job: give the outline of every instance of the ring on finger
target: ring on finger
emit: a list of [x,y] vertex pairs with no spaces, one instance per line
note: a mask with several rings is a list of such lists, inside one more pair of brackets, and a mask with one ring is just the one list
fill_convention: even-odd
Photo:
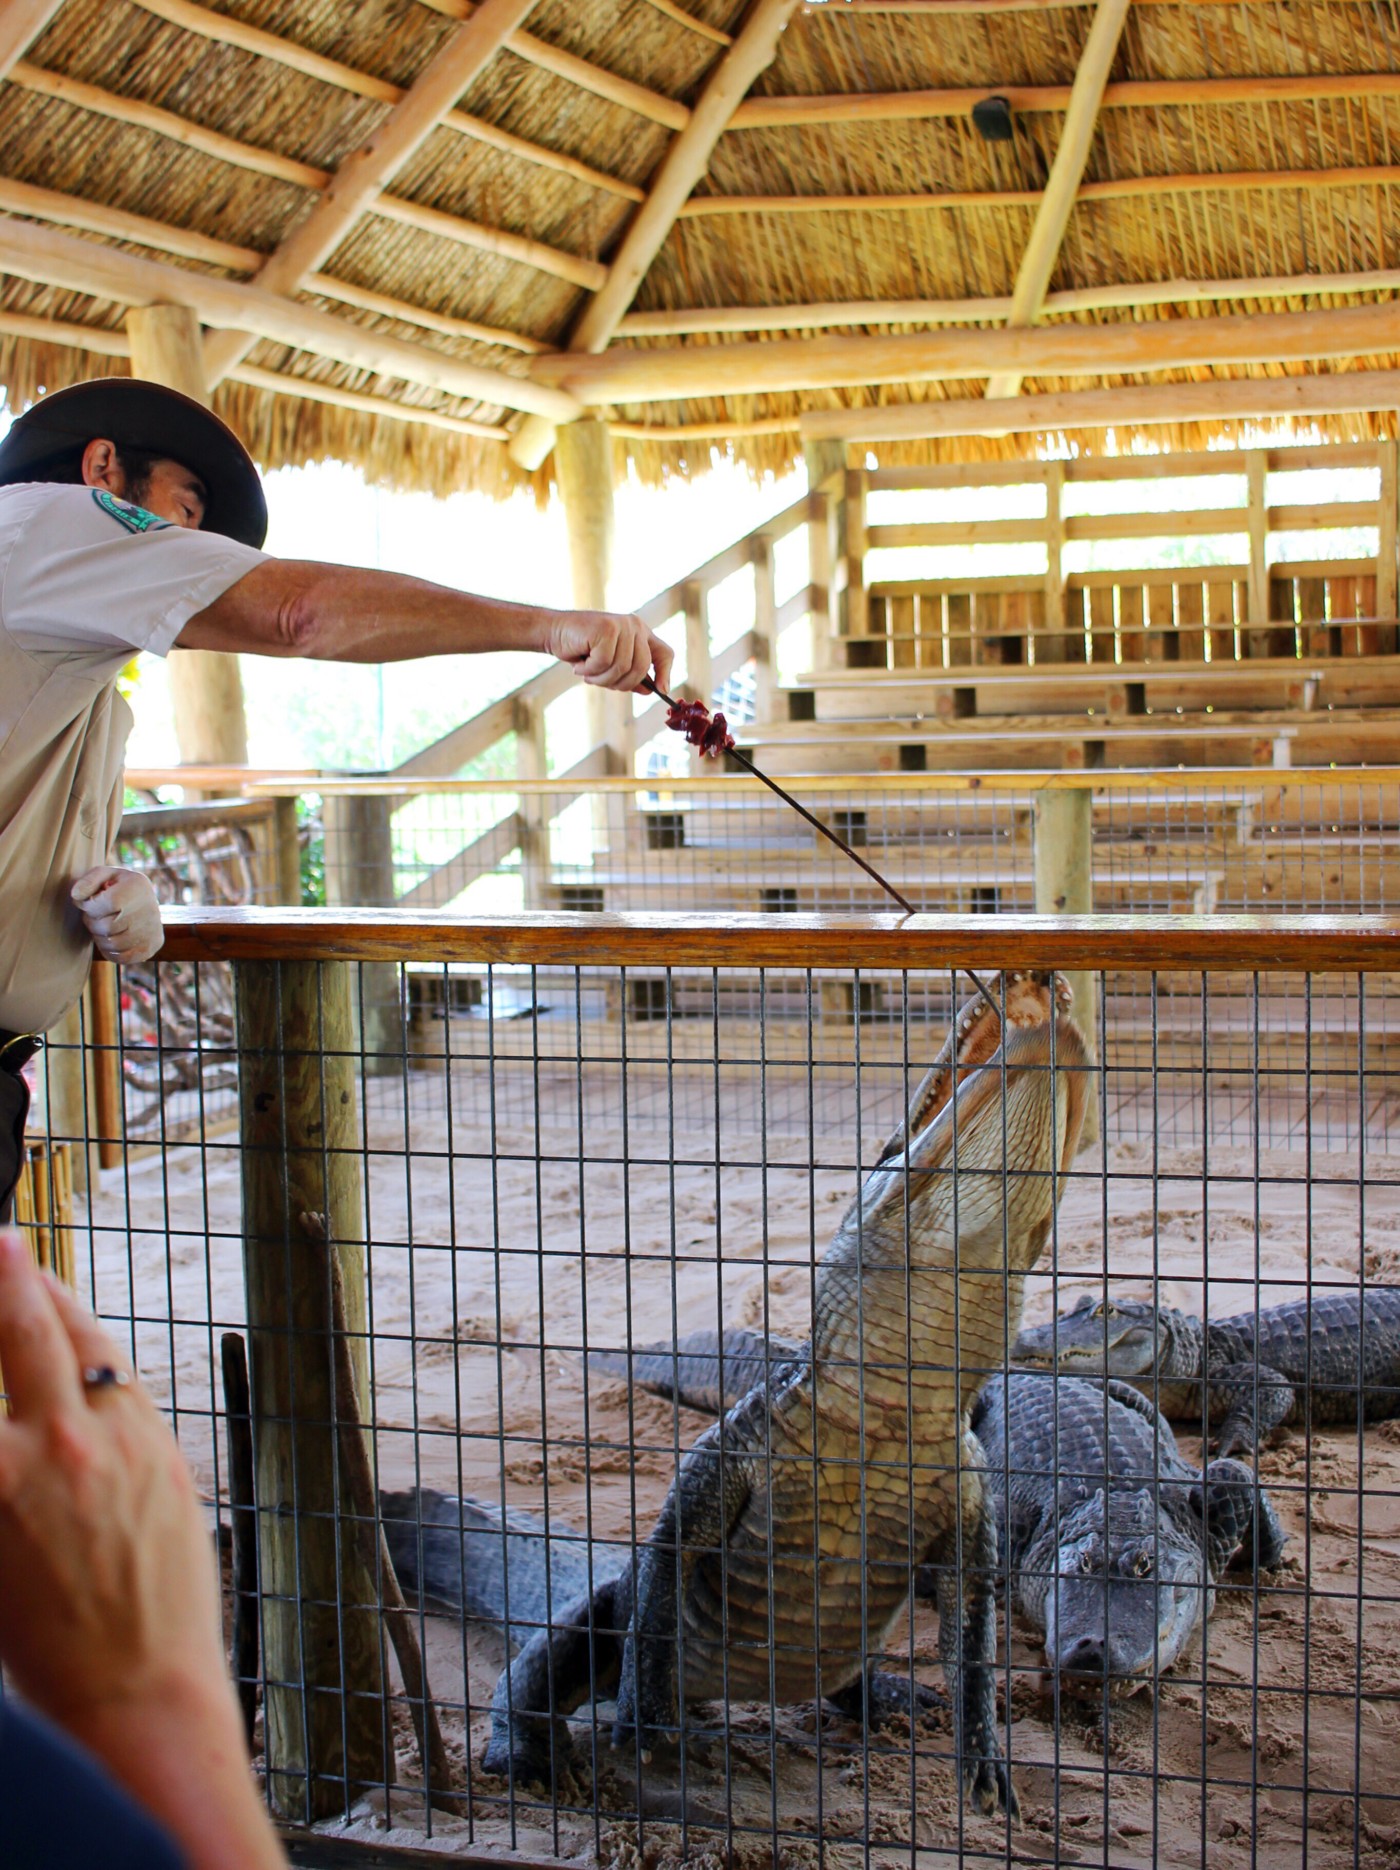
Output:
[[132,1380],[129,1373],[110,1364],[83,1367],[82,1380],[85,1389],[92,1392],[115,1388],[119,1389],[129,1386]]

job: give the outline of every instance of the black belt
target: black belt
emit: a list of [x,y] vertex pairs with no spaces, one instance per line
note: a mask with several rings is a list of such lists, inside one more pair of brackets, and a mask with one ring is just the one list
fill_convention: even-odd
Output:
[[33,1033],[12,1033],[0,1027],[0,1068],[16,1076],[44,1045],[43,1035]]

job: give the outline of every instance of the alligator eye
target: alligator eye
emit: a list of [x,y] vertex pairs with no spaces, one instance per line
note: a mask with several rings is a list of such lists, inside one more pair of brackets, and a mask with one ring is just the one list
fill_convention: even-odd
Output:
[[1100,1301],[1094,1305],[1092,1312],[1092,1316],[1097,1318],[1106,1316],[1108,1311],[1108,1306],[1106,1301]]
[[1149,1552],[1141,1552],[1136,1559],[1133,1567],[1134,1575],[1138,1577],[1147,1577],[1153,1572],[1153,1559]]

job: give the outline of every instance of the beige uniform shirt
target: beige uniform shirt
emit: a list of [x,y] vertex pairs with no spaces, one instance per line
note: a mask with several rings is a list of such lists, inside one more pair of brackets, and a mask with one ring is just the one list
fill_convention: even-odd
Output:
[[123,760],[132,717],[115,686],[117,674],[138,650],[168,654],[185,623],[260,562],[265,555],[226,538],[176,527],[97,489],[24,483],[0,489],[0,1029],[40,1032],[53,1024],[81,993],[94,951],[69,894],[74,878],[107,860],[121,818]]

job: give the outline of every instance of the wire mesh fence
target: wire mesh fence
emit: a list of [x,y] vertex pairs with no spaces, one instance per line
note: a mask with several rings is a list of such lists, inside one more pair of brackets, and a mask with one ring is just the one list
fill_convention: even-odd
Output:
[[[279,1811],[365,1838],[618,1863],[926,1864],[937,1859],[1251,1866],[1261,1853],[1327,1870],[1392,1863],[1400,1836],[1400,1188],[1386,932],[1333,940],[1280,918],[1270,942],[1225,921],[1187,940],[1106,922],[1091,939],[989,924],[982,937],[756,919],[747,924],[438,928],[386,924],[357,962],[331,958],[310,931],[175,930],[197,1026],[215,952],[239,983],[225,1115],[96,1162],[93,1099],[62,1105],[93,1047],[50,1050],[47,1144],[70,1155],[75,1276],[172,1415],[227,1544],[256,1527],[260,1581],[225,1594],[256,1719],[256,1764]],[[416,1632],[445,1742],[428,1801],[417,1738],[422,1711],[386,1638]],[[229,1405],[219,1353],[226,1333],[249,1345],[252,1402]],[[230,1482],[227,1428],[247,1411],[256,1477]],[[1097,960],[1066,1009],[1054,964]],[[378,1500],[357,1490],[351,1448],[368,1449]],[[394,1620],[391,1572],[413,1608]]]

